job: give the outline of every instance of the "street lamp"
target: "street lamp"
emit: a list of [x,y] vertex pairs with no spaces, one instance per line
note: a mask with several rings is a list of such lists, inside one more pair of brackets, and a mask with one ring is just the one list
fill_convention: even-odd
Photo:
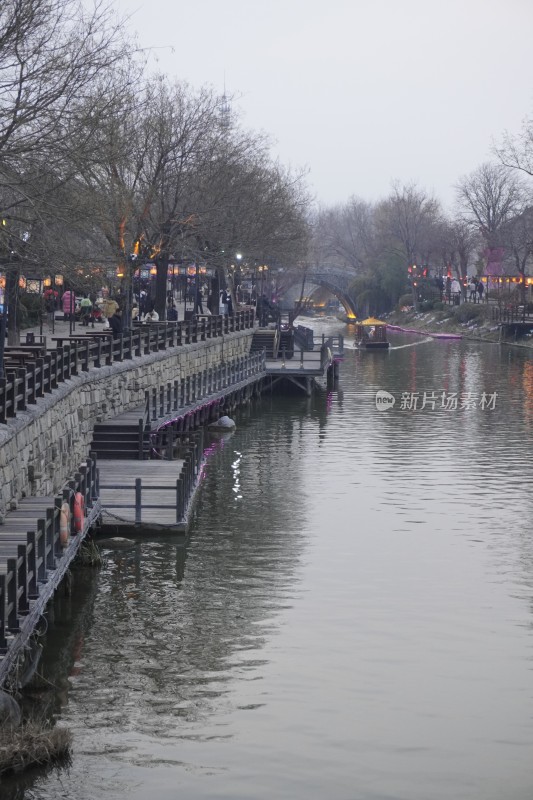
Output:
[[6,279],[5,275],[1,275],[0,278],[0,379],[4,377],[4,352],[6,328],[6,300],[5,295],[6,283]]

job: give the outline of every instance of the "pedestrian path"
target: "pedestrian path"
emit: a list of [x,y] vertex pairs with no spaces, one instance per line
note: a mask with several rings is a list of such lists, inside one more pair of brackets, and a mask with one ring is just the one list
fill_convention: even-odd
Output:
[[[66,337],[70,335],[90,335],[92,331],[100,331],[104,330],[104,320],[85,327],[79,320],[71,321],[65,320],[63,312],[58,310],[52,319],[52,314],[46,314],[43,318],[42,323],[28,328],[24,328],[21,332],[21,339],[25,339],[26,335],[30,333],[37,337],[41,336],[46,337],[46,341],[47,349],[55,349],[56,345],[52,337]],[[175,305],[178,312],[178,321],[184,320],[185,316],[185,311],[191,311],[191,304],[185,306],[183,302],[175,301]]]

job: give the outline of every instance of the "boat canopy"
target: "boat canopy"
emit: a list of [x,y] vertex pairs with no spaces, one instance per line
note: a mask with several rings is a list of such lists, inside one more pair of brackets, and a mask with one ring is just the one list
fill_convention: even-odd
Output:
[[367,319],[360,321],[359,322],[360,325],[371,326],[386,326],[387,324],[388,323],[384,322],[372,317],[367,318]]

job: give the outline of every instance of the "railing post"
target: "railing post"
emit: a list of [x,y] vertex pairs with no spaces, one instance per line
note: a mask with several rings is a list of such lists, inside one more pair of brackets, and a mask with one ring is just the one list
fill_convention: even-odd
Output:
[[17,609],[17,596],[18,592],[17,579],[17,558],[8,558],[7,561],[7,606],[8,610],[7,619],[7,629],[14,634],[20,630],[18,622]]
[[27,614],[29,610],[28,595],[27,553],[27,545],[23,544],[19,544],[17,550],[18,558],[17,575],[17,579],[20,590],[18,593],[18,614],[23,616]]
[[147,422],[151,419],[150,414],[150,394],[149,390],[145,390],[145,418]]
[[140,526],[141,522],[142,512],[142,482],[140,478],[135,478],[135,524]]
[[138,422],[138,459],[143,461],[144,455],[143,449],[144,445],[144,421],[141,417]]

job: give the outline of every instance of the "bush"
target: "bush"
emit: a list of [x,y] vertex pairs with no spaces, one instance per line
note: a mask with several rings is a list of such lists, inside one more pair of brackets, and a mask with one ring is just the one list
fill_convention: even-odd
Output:
[[484,306],[466,303],[465,303],[457,307],[452,307],[452,314],[459,323],[467,323],[473,321],[479,322],[485,319],[486,315],[486,310]]
[[412,306],[413,304],[413,297],[411,293],[407,293],[405,294],[400,296],[398,302],[398,307],[400,308],[406,306]]
[[434,310],[435,305],[433,301],[429,300],[425,300],[420,303],[420,311],[425,312]]
[[436,311],[444,311],[445,309],[445,305],[443,302],[439,301],[435,301],[433,304],[433,309]]
[[43,299],[41,295],[37,294],[24,293],[20,297],[19,303],[20,323],[20,327],[23,328],[31,327],[39,324],[41,312],[44,314],[43,305]]

